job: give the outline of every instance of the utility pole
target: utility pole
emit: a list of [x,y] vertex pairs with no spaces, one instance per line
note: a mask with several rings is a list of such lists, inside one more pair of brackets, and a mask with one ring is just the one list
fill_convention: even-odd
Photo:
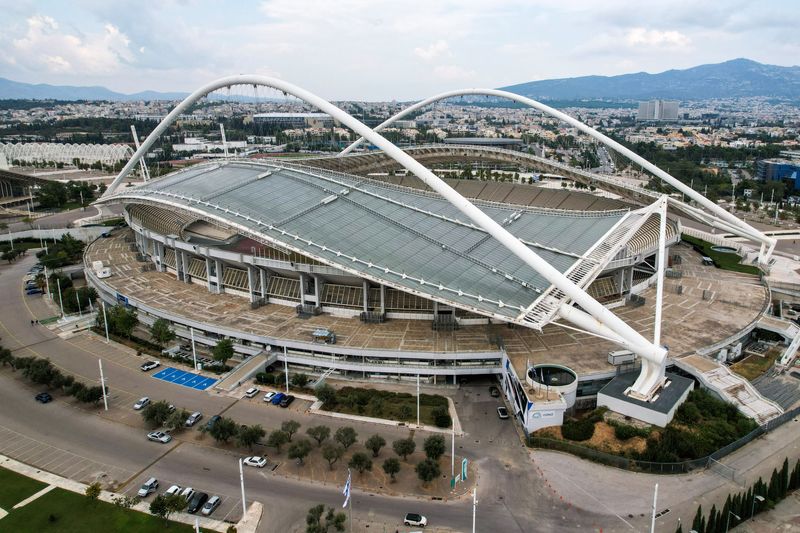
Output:
[[652,513],[650,533],[655,533],[655,526],[656,510],[657,502],[658,488],[658,484],[656,484],[655,489],[653,501]]
[[473,491],[473,503],[472,524],[472,533],[476,533],[476,505],[477,507],[476,490],[477,490],[474,486]]
[[109,343],[110,342],[108,325],[106,311],[105,301],[101,299],[102,311],[103,313],[104,323],[106,338],[107,343]]
[[420,426],[420,376],[418,372],[417,377],[417,426]]
[[98,359],[100,374],[100,380],[102,392],[103,393],[104,411],[108,411],[107,397],[105,381],[102,364],[102,360]]
[[191,342],[193,358],[193,365],[195,370],[197,370],[197,361],[196,354],[195,341],[193,327],[190,326],[190,330]]
[[242,460],[243,459],[239,458],[239,472],[240,476],[241,494],[242,503],[243,519],[246,514],[246,508],[245,491],[244,484],[243,469]]

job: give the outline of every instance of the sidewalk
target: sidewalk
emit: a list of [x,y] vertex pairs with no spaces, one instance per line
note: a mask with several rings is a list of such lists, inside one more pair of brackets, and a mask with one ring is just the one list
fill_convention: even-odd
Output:
[[[45,492],[57,487],[84,495],[87,485],[38,469],[0,454],[0,466],[20,474],[47,484],[47,488],[13,507],[19,507],[43,495]],[[226,533],[229,524],[222,521],[194,515],[190,515],[182,512],[171,515],[169,520],[191,525],[193,526],[198,519],[201,529]],[[236,525],[237,533],[255,533],[262,514],[262,505],[258,502],[253,502],[242,520]],[[99,499],[112,504],[114,499],[124,497],[124,495],[108,491],[102,489]],[[133,510],[149,514],[149,502],[142,501],[130,508]]]

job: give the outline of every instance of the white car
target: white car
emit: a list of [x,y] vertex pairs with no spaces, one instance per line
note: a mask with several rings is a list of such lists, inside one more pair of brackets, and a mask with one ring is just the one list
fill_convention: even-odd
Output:
[[252,387],[245,391],[244,396],[248,398],[252,398],[256,396],[259,392],[260,391],[256,388]]
[[213,513],[213,512],[221,503],[221,498],[215,495],[208,499],[201,511],[202,514],[207,516]]
[[413,513],[407,513],[404,519],[404,525],[409,526],[419,526],[424,527],[427,525],[427,521],[426,517],[419,514]]
[[163,443],[165,444],[170,442],[172,439],[171,435],[161,431],[155,431],[147,434],[148,440]]
[[185,487],[181,493],[181,496],[185,498],[187,502],[194,496],[195,492],[194,488],[189,487]]
[[151,477],[141,486],[137,494],[141,498],[145,498],[151,493],[155,492],[158,488],[159,484],[156,478]]
[[141,397],[133,406],[134,410],[140,410],[142,409],[149,404],[150,404],[150,400],[149,397]]
[[172,485],[165,491],[164,496],[169,496],[176,495],[180,494],[180,493],[182,489],[179,485]]
[[271,391],[266,393],[263,399],[263,401],[268,403],[271,402],[271,401],[277,393],[273,391]]
[[252,457],[247,457],[243,460],[244,465],[260,468],[263,468],[267,463],[267,458],[263,456],[250,456]]
[[140,366],[141,370],[146,372],[156,368],[160,366],[160,363],[157,361],[148,361],[144,363]]
[[203,417],[201,416],[203,416],[201,412],[193,412],[187,419],[185,423],[186,428],[187,427],[191,427]]

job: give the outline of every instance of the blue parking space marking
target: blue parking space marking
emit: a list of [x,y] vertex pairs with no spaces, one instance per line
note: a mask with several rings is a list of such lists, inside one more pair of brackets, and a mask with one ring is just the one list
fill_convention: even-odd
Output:
[[180,385],[197,390],[205,390],[214,384],[217,380],[174,368],[167,367],[152,376],[154,378]]

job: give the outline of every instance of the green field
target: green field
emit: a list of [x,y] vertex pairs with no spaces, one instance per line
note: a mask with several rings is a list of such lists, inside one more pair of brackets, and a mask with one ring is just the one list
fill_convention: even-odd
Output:
[[19,533],[38,533],[42,532],[63,533],[81,533],[89,531],[108,533],[126,533],[192,532],[193,528],[189,525],[166,521],[154,516],[121,508],[113,504],[100,501],[91,502],[86,496],[57,488],[21,508],[12,510],[12,506],[44,488],[45,484],[7,470],[0,468],[0,507],[10,513],[0,521],[0,531]]
[[[9,511],[16,504],[48,486],[41,482],[22,476],[11,471],[0,467],[0,508]],[[0,524],[0,530],[4,529],[1,522]]]

